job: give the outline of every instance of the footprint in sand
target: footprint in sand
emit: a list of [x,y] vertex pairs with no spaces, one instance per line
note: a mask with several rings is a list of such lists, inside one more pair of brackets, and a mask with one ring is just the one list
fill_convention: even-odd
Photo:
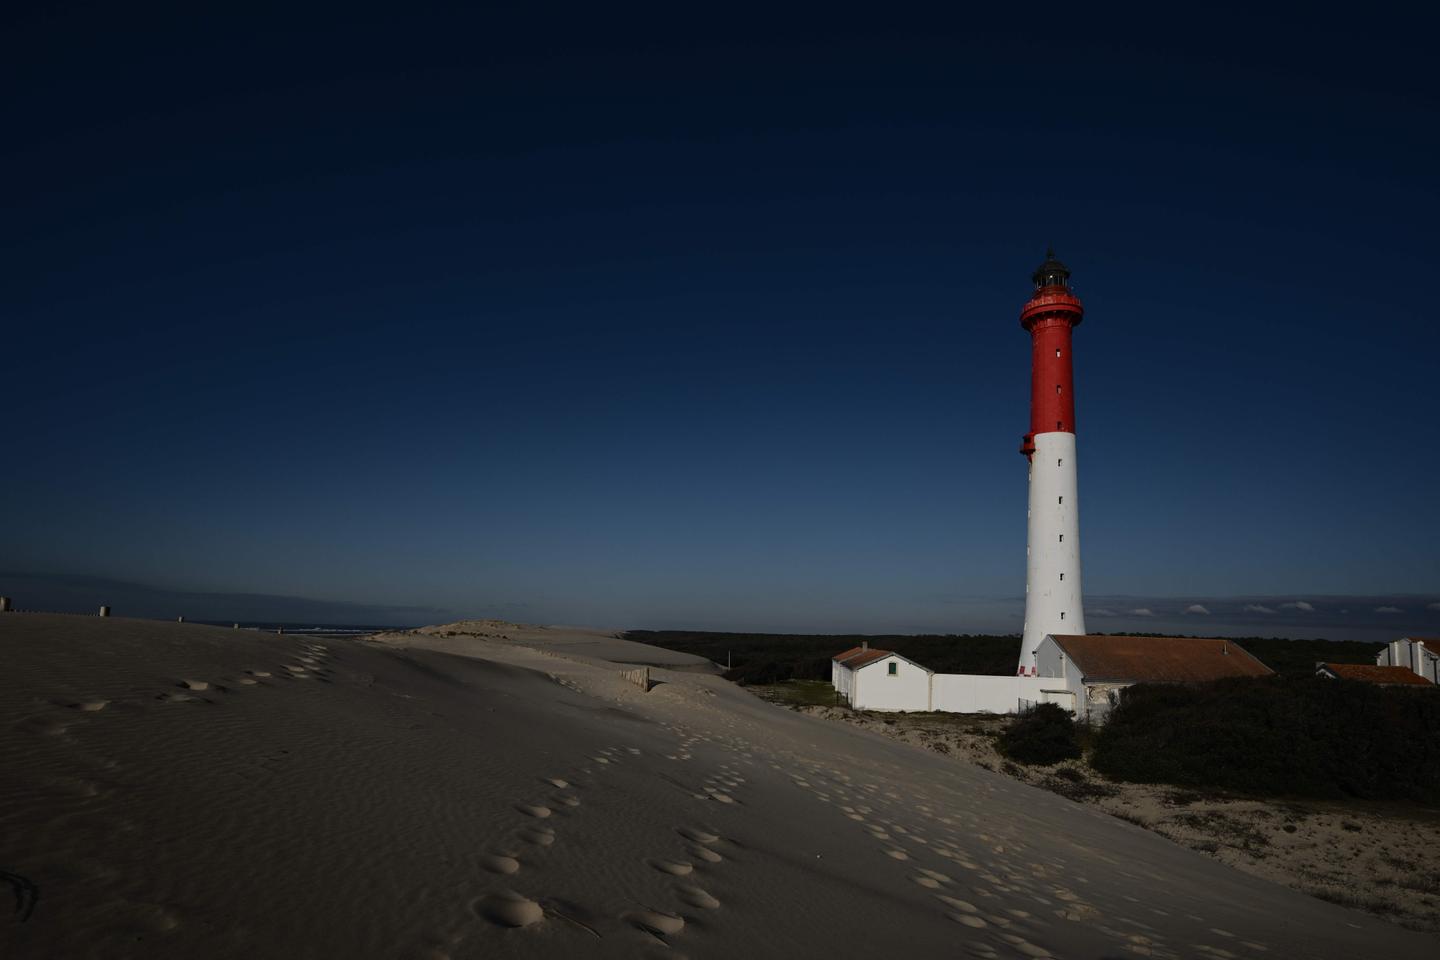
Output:
[[707,847],[696,844],[687,848],[688,853],[695,858],[711,863],[717,863],[723,861],[724,857],[720,854],[712,850]]
[[534,804],[522,804],[515,804],[517,810],[530,816],[539,819],[549,818],[553,812],[546,806]]
[[684,928],[685,922],[681,917],[656,911],[645,910],[631,913],[624,918],[640,928],[652,933],[660,935],[672,935],[680,933]]
[[900,861],[906,861],[910,859],[907,852],[898,848],[891,848],[884,851],[887,856]]
[[547,778],[543,781],[559,789],[567,789],[570,785],[568,781],[560,778]]
[[486,855],[481,858],[481,864],[484,869],[500,874],[514,874],[519,870],[520,864],[516,856],[498,855]]
[[706,845],[715,843],[719,841],[720,837],[716,834],[701,829],[686,827],[677,828],[677,832],[683,837],[698,844]]
[[572,795],[567,794],[563,795],[558,795],[552,798],[552,802],[560,804],[567,807],[578,807],[581,803],[580,799]]
[[973,914],[978,912],[978,908],[967,901],[943,895],[936,894],[937,899],[956,910],[965,913]]
[[110,701],[106,700],[98,700],[94,701],[82,702],[74,704],[74,708],[84,712],[98,712],[104,710],[108,705]]
[[15,724],[15,728],[27,732],[44,736],[58,736],[66,732],[68,725],[48,717],[38,715],[24,718]]
[[687,876],[693,872],[693,865],[688,862],[659,859],[645,860],[651,867],[661,872],[674,876]]
[[548,846],[554,843],[556,838],[556,833],[552,829],[536,827],[521,831],[519,835],[521,839],[528,843],[539,846]]
[[531,925],[543,919],[544,911],[538,903],[515,893],[507,891],[488,895],[477,900],[472,906],[476,913],[498,925],[517,928]]
[[701,909],[716,909],[720,907],[719,901],[700,887],[686,884],[676,886],[677,896],[684,902],[693,907]]
[[207,682],[202,680],[186,679],[181,679],[177,685],[184,689],[198,692],[208,690],[211,685]]
[[247,670],[246,672],[252,676],[256,677],[267,678],[271,677],[272,673],[268,671],[254,670]]

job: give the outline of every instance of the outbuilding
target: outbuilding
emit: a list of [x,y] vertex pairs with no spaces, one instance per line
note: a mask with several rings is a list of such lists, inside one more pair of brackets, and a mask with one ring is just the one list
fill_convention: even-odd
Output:
[[832,683],[840,697],[856,710],[905,711],[927,711],[931,709],[930,691],[932,671],[892,651],[869,647],[865,644],[836,655],[832,660]]
[[1440,638],[1404,638],[1387,644],[1376,657],[1377,666],[1391,666],[1407,669],[1433,684],[1440,684]]
[[1431,682],[1407,667],[1401,666],[1319,662],[1316,666],[1316,675],[1330,679],[1343,679],[1389,686],[1432,686]]
[[1047,634],[1036,651],[1037,675],[1050,680],[1052,686],[1062,686],[1070,692],[1075,714],[1083,719],[1100,720],[1118,703],[1122,690],[1136,683],[1196,683],[1232,677],[1256,677],[1270,675],[1273,671],[1232,641],[1222,638],[1193,638]]

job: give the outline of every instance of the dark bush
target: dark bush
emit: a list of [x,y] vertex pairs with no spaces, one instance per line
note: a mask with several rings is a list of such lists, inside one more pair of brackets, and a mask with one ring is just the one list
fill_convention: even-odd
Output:
[[1051,765],[1067,759],[1074,759],[1081,756],[1081,747],[1076,733],[1075,724],[1066,710],[1053,703],[1039,705],[1015,721],[999,739],[999,748],[1004,755],[1022,763],[1030,764]]
[[1264,795],[1405,800],[1440,803],[1440,689],[1388,687],[1344,681],[1276,676],[1256,679],[1233,679],[1198,685],[1137,685],[1129,688],[1097,736],[1091,761],[1097,769],[1112,779],[1244,792]]

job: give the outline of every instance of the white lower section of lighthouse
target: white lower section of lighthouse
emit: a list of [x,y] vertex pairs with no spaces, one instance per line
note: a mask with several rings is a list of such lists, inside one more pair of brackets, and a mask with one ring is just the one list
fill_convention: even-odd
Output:
[[1064,432],[1039,433],[1033,436],[1034,452],[1030,461],[1026,605],[1019,673],[1026,676],[1035,673],[1035,652],[1047,634],[1085,634],[1079,543],[1078,506],[1075,433]]

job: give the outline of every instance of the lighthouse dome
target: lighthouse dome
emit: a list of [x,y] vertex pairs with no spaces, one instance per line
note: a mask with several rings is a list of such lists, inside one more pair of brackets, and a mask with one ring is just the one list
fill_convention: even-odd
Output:
[[1067,287],[1070,274],[1068,267],[1057,259],[1052,248],[1047,249],[1046,259],[1036,270],[1032,275],[1032,279],[1038,289],[1048,286],[1057,286]]

